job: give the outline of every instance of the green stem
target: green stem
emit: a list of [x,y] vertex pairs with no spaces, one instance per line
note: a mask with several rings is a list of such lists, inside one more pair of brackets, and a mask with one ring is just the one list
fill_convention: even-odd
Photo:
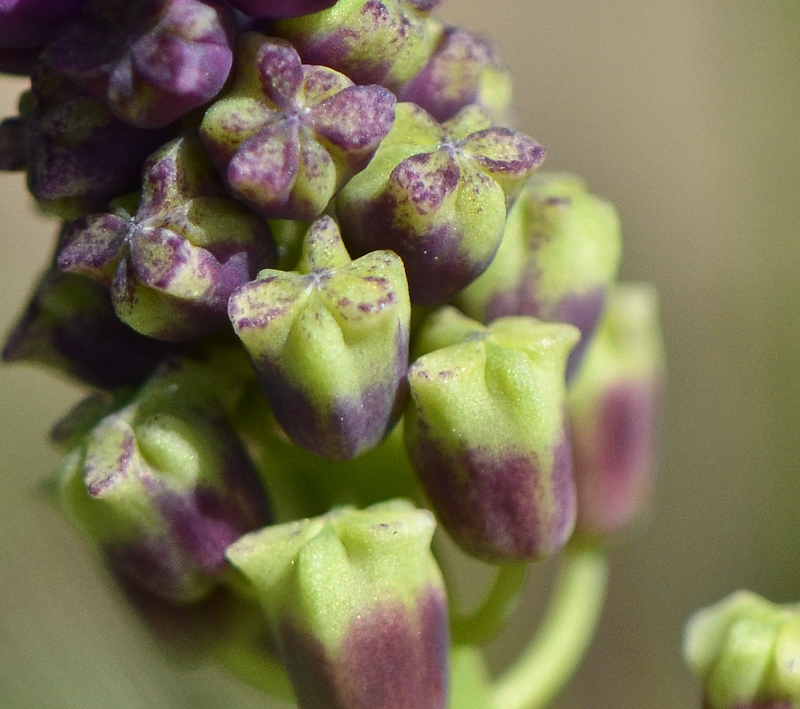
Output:
[[607,582],[607,563],[604,553],[596,547],[581,546],[568,549],[543,623],[529,646],[510,668],[495,682],[492,693],[492,709],[537,709],[546,705],[559,691],[575,670],[589,645],[602,609]]
[[492,639],[502,628],[512,613],[524,584],[528,565],[524,563],[514,563],[500,566],[497,571],[493,585],[482,604],[468,615],[462,615],[454,612],[451,616],[451,633],[454,644],[481,645]]

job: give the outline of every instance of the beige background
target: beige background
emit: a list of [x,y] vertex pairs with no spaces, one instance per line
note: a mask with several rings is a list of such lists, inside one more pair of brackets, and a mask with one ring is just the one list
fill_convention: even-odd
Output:
[[[698,707],[696,686],[679,656],[682,623],[689,612],[743,585],[785,601],[800,596],[798,495],[800,396],[800,238],[800,4],[794,0],[671,0],[582,2],[558,0],[448,0],[441,14],[495,38],[516,79],[520,126],[548,147],[548,168],[573,170],[587,177],[593,190],[617,203],[625,226],[624,278],[654,281],[661,291],[670,370],[669,395],[659,493],[645,528],[614,551],[611,595],[601,629],[585,665],[557,706],[620,709]],[[42,372],[21,367],[0,369],[0,706],[15,709],[263,707],[256,696],[208,670],[186,671],[166,665],[104,589],[83,546],[35,494],[35,485],[58,460],[44,439],[50,425],[76,397],[75,391]],[[5,243],[0,266],[0,329],[7,332],[50,248],[54,226],[34,216],[19,175],[0,175],[0,229]],[[23,81],[2,82],[2,114],[10,114]],[[522,629],[534,625],[537,583],[515,625]],[[518,641],[506,636],[492,648],[495,660]]]

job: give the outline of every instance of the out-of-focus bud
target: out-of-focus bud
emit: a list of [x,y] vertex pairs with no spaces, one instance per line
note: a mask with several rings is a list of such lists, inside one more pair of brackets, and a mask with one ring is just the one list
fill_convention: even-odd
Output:
[[8,337],[2,352],[2,360],[8,362],[29,362],[49,367],[92,386],[107,389],[138,384],[151,374],[168,350],[164,343],[142,336],[121,322],[116,316],[108,293],[103,287],[83,276],[61,273],[55,266],[45,273],[27,307]]
[[143,130],[122,122],[111,115],[104,103],[53,70],[45,53],[34,66],[31,78],[31,91],[23,95],[20,104],[20,115],[24,125],[28,172],[27,177],[29,191],[44,207],[66,219],[73,219],[88,212],[106,209],[109,201],[138,187],[141,179],[141,169],[146,157],[174,135],[174,129]]
[[229,0],[231,5],[250,17],[274,19],[294,18],[324,10],[335,4],[337,0]]
[[796,605],[782,606],[774,604],[750,592],[740,590],[717,604],[697,612],[688,622],[684,640],[684,657],[703,681],[704,709],[796,709],[800,704],[800,611]]
[[461,28],[446,25],[432,56],[422,71],[397,91],[398,100],[416,103],[440,122],[450,119],[460,110],[471,103],[479,105],[487,110],[496,124],[506,124],[512,98],[512,83],[509,69],[487,41]]
[[314,223],[308,232],[297,272],[266,270],[230,297],[229,314],[235,330],[249,352],[260,379],[262,389],[278,420],[292,439],[301,446],[327,459],[350,459],[379,443],[399,416],[403,400],[408,353],[410,306],[402,263],[396,255],[387,251],[377,251],[351,262],[334,221],[326,215]]
[[507,315],[530,315],[547,321],[571,323],[581,329],[582,339],[570,356],[567,368],[568,379],[574,374],[603,310],[608,290],[616,277],[621,251],[620,226],[616,211],[610,203],[588,192],[581,178],[573,175],[553,173],[539,173],[531,179],[510,214],[502,243],[490,267],[458,297],[457,304],[467,314],[483,323]]
[[62,23],[79,13],[83,0],[0,0],[0,48],[17,48],[40,47],[50,40]]
[[113,573],[125,585],[172,602],[190,603],[206,598],[225,576],[228,568],[223,550],[243,534],[269,523],[268,503],[254,466],[227,420],[225,409],[209,385],[204,386],[209,372],[197,372],[198,365],[185,364],[161,369],[127,405],[104,416],[67,456],[60,472],[61,501],[68,515],[101,550]]
[[336,204],[345,242],[353,253],[360,254],[376,249],[393,249],[404,261],[412,300],[415,304],[430,305],[445,302],[485,270],[494,256],[502,238],[508,206],[544,158],[544,149],[530,137],[507,128],[493,127],[487,111],[477,106],[469,106],[441,126],[426,111],[411,103],[400,103],[397,107],[395,125],[366,169],[355,176],[340,192]]
[[435,525],[433,514],[399,500],[377,504],[363,511],[342,508],[322,517],[275,526],[246,536],[228,549],[228,558],[253,584],[276,638],[280,657],[288,670],[301,709],[390,709],[394,708],[443,709],[447,704],[448,624],[446,598],[442,579],[429,548]]
[[439,25],[425,14],[429,3],[406,0],[340,0],[325,11],[294,19],[283,20],[275,23],[276,33],[290,41],[296,48],[305,63],[328,66],[347,75],[358,84],[379,84],[393,90],[409,80],[423,68],[436,44],[440,30]]
[[0,73],[21,76],[29,76],[32,72],[35,61],[42,49],[38,48],[16,48],[6,49],[0,48]]
[[606,312],[590,344],[583,362],[569,388],[568,404],[578,502],[578,529],[589,534],[608,534],[625,528],[632,523],[646,502],[652,487],[656,463],[657,438],[665,373],[664,357],[657,312],[657,297],[654,289],[644,285],[619,285],[611,292]]
[[574,527],[576,503],[565,411],[564,369],[568,353],[580,335],[572,325],[541,322],[529,317],[504,317],[485,327],[451,308],[443,308],[425,321],[417,345],[424,354],[409,367],[410,403],[404,421],[407,450],[424,488],[443,526],[464,550],[491,563],[541,558],[558,551],[568,539]]
[[139,332],[165,341],[180,341],[222,330],[228,326],[227,311],[228,298],[235,289],[252,279],[259,269],[274,262],[274,245],[267,222],[227,195],[198,139],[184,137],[171,142],[150,157],[146,165],[141,201],[133,217],[122,205],[115,213],[97,214],[80,219],[67,226],[58,259],[59,267],[64,271],[85,275],[110,287],[115,310],[122,320]]
[[25,170],[27,163],[27,152],[25,148],[25,132],[24,123],[20,117],[10,117],[3,120],[0,124],[0,171],[12,171]]
[[142,128],[158,128],[168,125],[193,109],[210,101],[223,87],[232,66],[232,47],[235,31],[235,17],[227,4],[214,0],[155,0],[133,3],[128,0],[86,0],[82,17],[64,26],[47,50],[54,69],[105,102],[113,115],[129,124]]
[[232,192],[240,199],[265,216],[271,218],[310,220],[320,215],[338,189],[367,164],[394,121],[395,96],[380,86],[355,86],[349,78],[327,67],[302,65],[299,55],[288,42],[246,32],[237,43],[237,77],[232,89],[206,112],[201,128],[201,134],[212,158]]

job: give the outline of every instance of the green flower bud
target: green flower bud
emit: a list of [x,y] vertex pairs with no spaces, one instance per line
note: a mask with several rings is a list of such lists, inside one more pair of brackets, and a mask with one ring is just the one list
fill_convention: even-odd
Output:
[[653,483],[662,393],[665,373],[664,356],[657,313],[657,299],[654,289],[643,285],[622,285],[611,292],[607,308],[568,393],[568,404],[578,502],[578,529],[593,534],[607,534],[630,526],[647,500]]
[[796,709],[800,704],[800,611],[796,605],[784,606],[773,604],[750,592],[739,591],[715,605],[697,612],[688,622],[684,642],[684,657],[704,682],[704,709]]
[[[101,550],[112,572],[123,585],[173,603],[194,603],[207,597],[226,575],[225,548],[243,534],[270,522],[267,500],[253,464],[229,424],[223,404],[209,385],[202,386],[209,373],[188,364],[162,368],[129,403],[103,416],[68,454],[59,473],[60,498],[68,515]],[[78,415],[80,425],[91,425],[102,412],[102,407],[82,407]],[[78,431],[62,424],[62,440],[75,441]]]
[[330,8],[311,15],[275,22],[276,33],[289,40],[297,49],[305,63],[325,65],[346,74],[359,84],[378,84],[394,89],[409,80],[422,69],[432,52],[440,31],[439,25],[427,17],[425,4],[408,0],[340,0]]
[[380,503],[365,510],[339,509],[321,517],[270,527],[243,537],[227,550],[231,563],[242,571],[255,588],[276,639],[279,654],[289,674],[301,709],[389,709],[393,708],[444,709],[447,703],[448,627],[446,596],[442,578],[429,547],[436,523],[432,514],[401,500]]
[[395,124],[368,166],[348,183],[337,196],[336,206],[346,244],[353,253],[362,254],[374,249],[390,249],[401,255],[406,269],[412,301],[416,304],[426,305],[444,303],[484,271],[494,256],[502,238],[508,208],[527,180],[544,158],[544,149],[530,137],[506,128],[493,127],[488,113],[478,106],[468,106],[442,125],[413,103],[400,103],[397,107]]
[[581,330],[582,340],[569,356],[568,378],[575,372],[604,308],[607,292],[616,277],[621,251],[620,225],[616,211],[610,203],[588,192],[582,179],[574,175],[555,173],[541,173],[533,176],[510,213],[502,243],[490,267],[457,298],[457,305],[471,317],[483,322],[510,315],[528,315],[552,322],[569,322]]
[[575,502],[570,447],[566,429],[564,370],[567,354],[579,337],[577,329],[567,324],[544,323],[528,317],[502,318],[485,327],[450,308],[443,308],[424,324],[418,345],[424,353],[409,368],[411,402],[404,420],[407,449],[424,488],[442,524],[458,544],[468,552],[490,562],[536,559],[556,552],[569,539],[575,520]]
[[351,458],[379,443],[399,416],[405,390],[405,374],[407,366],[410,306],[402,263],[394,253],[378,250],[352,262],[342,242],[335,222],[329,217],[322,217],[309,228],[297,272],[262,270],[257,280],[243,286],[230,298],[229,315],[236,331],[254,362],[264,393],[280,423],[295,443],[323,457],[334,459]]

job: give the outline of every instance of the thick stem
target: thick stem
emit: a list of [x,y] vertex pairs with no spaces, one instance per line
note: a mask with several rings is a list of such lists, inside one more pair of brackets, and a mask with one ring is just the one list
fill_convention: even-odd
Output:
[[481,605],[468,615],[453,613],[451,617],[451,633],[454,643],[469,645],[482,645],[489,641],[502,629],[515,607],[524,583],[528,566],[524,563],[515,563],[499,566],[492,587]]
[[539,630],[527,648],[511,667],[494,683],[492,709],[537,709],[546,705],[557,693],[573,673],[588,647],[595,630],[603,604],[607,582],[607,563],[604,553],[596,547],[578,546],[567,550],[545,618]]

